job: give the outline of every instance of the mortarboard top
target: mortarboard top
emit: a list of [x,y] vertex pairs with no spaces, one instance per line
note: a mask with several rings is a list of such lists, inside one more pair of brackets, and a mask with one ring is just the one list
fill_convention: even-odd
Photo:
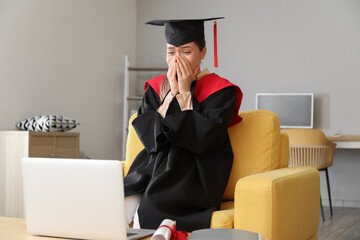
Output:
[[204,21],[208,21],[225,18],[223,17],[215,17],[217,18],[194,19],[184,19],[162,20],[156,20],[150,21],[145,24],[148,24],[158,26],[165,26],[165,32],[166,42],[173,45],[177,47],[182,45],[193,41],[197,41],[201,40],[205,38],[204,31]]

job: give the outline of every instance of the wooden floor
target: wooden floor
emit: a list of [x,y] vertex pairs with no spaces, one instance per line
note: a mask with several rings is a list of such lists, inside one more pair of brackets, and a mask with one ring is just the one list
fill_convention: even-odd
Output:
[[324,207],[325,217],[325,223],[320,215],[320,221],[318,233],[319,240],[360,240],[360,208],[349,208],[333,207],[333,218],[330,217],[330,210],[328,207]]

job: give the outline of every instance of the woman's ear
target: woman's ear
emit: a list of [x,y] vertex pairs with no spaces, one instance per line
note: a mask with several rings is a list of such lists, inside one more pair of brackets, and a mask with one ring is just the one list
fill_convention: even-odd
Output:
[[201,60],[203,60],[204,59],[206,55],[207,49],[205,46],[201,52]]

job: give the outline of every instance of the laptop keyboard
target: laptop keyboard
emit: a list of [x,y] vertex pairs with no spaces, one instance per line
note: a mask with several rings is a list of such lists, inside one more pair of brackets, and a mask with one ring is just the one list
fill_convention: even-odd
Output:
[[128,231],[127,236],[127,237],[131,237],[132,236],[137,235],[137,233],[129,233]]

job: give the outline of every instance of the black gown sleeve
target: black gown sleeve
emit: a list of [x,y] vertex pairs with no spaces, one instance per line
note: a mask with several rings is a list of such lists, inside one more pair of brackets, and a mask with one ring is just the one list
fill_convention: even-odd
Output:
[[228,87],[211,95],[200,104],[199,104],[194,96],[192,96],[193,100],[194,110],[181,111],[174,97],[175,104],[171,103],[169,109],[165,118],[163,120],[157,110],[160,105],[160,100],[155,91],[149,86],[145,93],[142,104],[138,112],[138,116],[132,123],[139,137],[148,153],[153,153],[157,152],[170,143],[174,146],[199,154],[211,150],[216,150],[224,144],[220,144],[227,135],[227,128],[232,118],[236,103],[236,93],[234,88]]
[[208,151],[217,150],[223,145],[222,143],[228,135],[227,134],[227,128],[232,118],[236,103],[236,93],[234,87],[228,87],[211,95],[200,104],[198,104],[196,98],[193,97],[194,110],[179,111],[169,114],[162,120],[163,128],[166,138],[171,144],[195,153],[200,154]]
[[167,145],[168,141],[165,135],[162,130],[163,125],[162,122],[162,116],[156,111],[160,105],[160,99],[154,89],[149,85],[145,92],[141,105],[138,111],[138,116],[133,120],[132,124],[139,138],[143,144],[145,148],[148,153],[153,153],[157,152]]

